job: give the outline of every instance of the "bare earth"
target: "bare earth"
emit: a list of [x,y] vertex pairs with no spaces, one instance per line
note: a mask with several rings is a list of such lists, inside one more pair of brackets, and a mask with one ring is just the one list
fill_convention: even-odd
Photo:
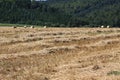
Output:
[[0,30],[0,80],[120,80],[120,28],[45,28],[47,29],[41,28],[36,28],[32,29],[28,28],[18,28],[14,29],[10,27],[1,27]]

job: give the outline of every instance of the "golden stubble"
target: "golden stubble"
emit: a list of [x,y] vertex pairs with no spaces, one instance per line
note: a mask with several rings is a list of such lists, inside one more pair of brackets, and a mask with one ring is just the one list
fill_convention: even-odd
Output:
[[0,30],[0,80],[118,80],[120,79],[119,75],[106,75],[111,71],[120,71],[120,29],[118,28],[33,28],[35,29],[27,28],[21,28],[23,27],[12,29],[14,28],[8,27],[1,27]]

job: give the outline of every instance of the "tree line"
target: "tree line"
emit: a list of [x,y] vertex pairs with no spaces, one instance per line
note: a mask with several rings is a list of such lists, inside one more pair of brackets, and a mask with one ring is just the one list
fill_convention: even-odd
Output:
[[26,24],[39,25],[43,25],[57,27],[79,27],[83,26],[90,27],[95,27],[103,25],[108,25],[118,27],[120,26],[120,6],[120,0],[49,0],[45,1],[25,0],[0,0],[0,23],[9,23]]

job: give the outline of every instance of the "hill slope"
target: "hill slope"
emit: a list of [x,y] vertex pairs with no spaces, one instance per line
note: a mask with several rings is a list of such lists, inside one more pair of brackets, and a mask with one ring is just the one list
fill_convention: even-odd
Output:
[[[31,2],[30,0],[3,0],[3,1],[1,0],[0,3],[0,23],[17,23],[28,24],[43,25],[57,26],[59,24],[63,24],[61,23],[65,24],[66,23],[68,19],[67,18],[69,18],[69,16],[68,16],[63,12],[60,11],[53,7],[51,7],[44,2],[34,2],[36,1]],[[66,19],[66,22],[64,19],[65,17]],[[64,16],[64,18],[63,17],[60,16]]]
[[50,0],[43,2],[34,2],[36,1],[31,2],[30,0],[1,0],[0,3],[0,22],[3,23],[20,23],[33,24],[40,25],[57,26],[63,26],[61,27],[68,26],[86,26],[84,25],[91,26],[107,25],[116,26],[120,26],[120,6],[120,0],[68,0]]
[[103,24],[105,25],[109,24],[113,26],[119,26],[120,24],[119,22],[120,18],[120,8],[119,10],[120,6],[119,7],[120,3],[120,0],[68,0],[70,1],[66,0],[59,0],[61,1],[55,0],[49,0],[48,2],[53,5],[50,6],[56,7],[61,9],[69,14],[70,14],[76,18],[80,18],[78,19],[83,20],[86,22],[90,25],[96,25],[94,24],[99,25]]

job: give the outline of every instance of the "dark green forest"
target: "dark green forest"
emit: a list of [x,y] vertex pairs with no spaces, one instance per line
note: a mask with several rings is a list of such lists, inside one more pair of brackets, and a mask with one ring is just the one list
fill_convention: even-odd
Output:
[[83,27],[81,26],[90,27],[95,27],[103,25],[108,25],[116,27],[119,27],[120,25],[120,0],[49,0],[45,1],[25,0],[0,0],[0,23],[5,23],[20,24],[24,24],[39,25],[43,26],[44,25],[54,27]]

